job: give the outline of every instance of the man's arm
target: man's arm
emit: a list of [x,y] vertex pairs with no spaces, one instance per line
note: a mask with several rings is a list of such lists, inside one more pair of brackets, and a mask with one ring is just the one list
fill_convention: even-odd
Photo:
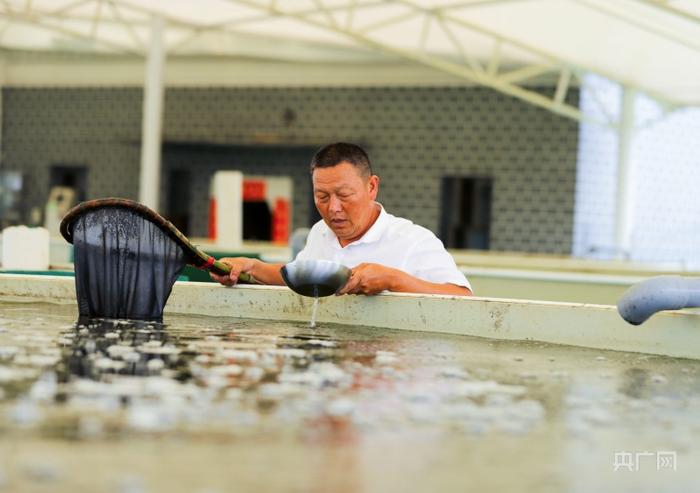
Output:
[[236,284],[241,273],[246,273],[250,275],[257,281],[262,284],[273,285],[285,285],[280,273],[281,267],[285,264],[273,264],[262,262],[261,260],[242,257],[235,258],[223,258],[219,260],[231,267],[230,275],[220,275],[210,272],[211,278],[220,283],[227,286],[232,286]]
[[463,286],[449,283],[434,283],[420,279],[400,270],[373,263],[363,263],[352,269],[352,274],[347,284],[337,294],[376,294],[385,290],[396,292],[431,294],[441,294],[467,296],[472,296],[471,290]]

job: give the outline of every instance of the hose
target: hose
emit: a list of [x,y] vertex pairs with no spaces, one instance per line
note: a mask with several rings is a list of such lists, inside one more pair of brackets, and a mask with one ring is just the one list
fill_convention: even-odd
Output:
[[617,303],[618,312],[629,324],[640,325],[658,311],[667,310],[675,310],[685,308],[700,307],[700,278],[696,278],[676,276],[657,276],[635,284],[626,291]]

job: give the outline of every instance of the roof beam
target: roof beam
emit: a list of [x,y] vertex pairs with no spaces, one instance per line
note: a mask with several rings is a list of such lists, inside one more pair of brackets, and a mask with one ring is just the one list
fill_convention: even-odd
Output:
[[103,0],[98,0],[95,10],[94,16],[91,27],[90,32],[91,37],[95,38],[97,34],[97,30],[101,19]]
[[[362,45],[384,53],[408,59],[434,68],[450,74],[491,88],[508,95],[512,96],[560,115],[577,120],[584,120],[584,116],[578,108],[563,101],[559,102],[538,92],[505,79],[501,79],[502,74],[495,73],[491,74],[475,70],[471,67],[447,57],[439,56],[429,52],[422,45],[417,49],[406,49],[378,41],[362,30],[354,30],[343,27],[331,25],[322,21],[304,16],[272,6],[272,14],[295,19],[313,26],[331,30],[347,37]],[[416,15],[424,15],[428,17],[441,19],[443,23],[447,20],[447,15],[441,10],[424,9],[406,0],[395,0],[392,4],[401,4],[414,10]],[[261,9],[270,9],[270,5],[264,5],[254,0],[227,0],[233,3],[243,4],[249,7]],[[491,35],[495,43],[509,42],[499,36]],[[531,67],[526,70],[532,72],[543,72],[542,66],[538,66],[537,70]],[[595,122],[606,125],[608,122]],[[549,66],[547,71],[551,71],[553,67]],[[491,62],[489,66],[498,66]],[[455,56],[455,60],[459,60],[459,56]],[[557,64],[553,62],[555,68]]]
[[[131,38],[134,43],[134,45],[139,47],[142,51],[146,49],[146,46],[144,42],[138,35],[134,29],[131,23],[125,20],[121,13],[117,4],[114,0],[105,0],[108,4],[114,15],[116,19],[120,21],[125,31]],[[158,16],[159,20],[163,17]]]
[[665,0],[634,0],[636,1],[653,7],[660,10],[676,16],[681,17],[685,19],[695,23],[700,24],[700,17],[685,10],[676,7],[671,5],[671,1]]
[[[276,17],[292,19],[306,25],[324,29],[353,41],[358,47],[367,47],[377,52],[409,60],[510,95],[570,118],[578,119],[582,117],[576,106],[567,104],[572,75],[593,71],[614,81],[614,76],[572,64],[565,60],[496,31],[488,29],[459,15],[458,9],[528,0],[465,0],[431,7],[413,0],[347,0],[343,3],[313,0],[314,8],[295,6],[295,2],[283,2],[275,0],[225,0],[233,4],[248,7],[251,11],[232,19],[210,24],[200,24],[166,15],[161,16],[168,25],[180,30],[182,35],[167,51],[177,51],[196,40],[201,33],[212,32],[235,35],[237,28]],[[9,22],[33,25],[77,39],[82,39],[115,51],[143,56],[145,49],[141,27],[157,11],[122,0],[74,0],[55,10],[40,9],[29,0],[25,3],[0,0],[0,16]],[[570,0],[636,25],[655,35],[659,34],[700,52],[700,43],[676,33],[663,32],[660,28],[596,0]],[[410,48],[391,39],[382,39],[379,35],[383,28],[395,26],[412,19],[422,19],[423,25],[413,35],[416,43]],[[555,94],[549,97],[526,86],[526,82],[537,76],[549,73],[558,77]],[[362,27],[356,22],[364,13],[383,5],[392,8],[390,17]],[[660,0],[632,0],[698,22],[700,18]],[[129,38],[124,42],[114,42],[105,38],[100,28],[103,23],[120,24]],[[465,40],[477,36],[493,44],[493,51],[485,57],[476,57]],[[529,61],[502,72],[503,58],[512,50],[528,54]],[[665,105],[673,105],[668,100],[647,91],[648,95]],[[83,22],[72,28],[66,28],[65,20]],[[435,40],[441,42],[439,54],[431,49]],[[95,7],[89,15],[85,13],[86,5]],[[633,87],[628,81],[620,80],[621,85]]]
[[629,13],[609,7],[610,4],[603,5],[587,0],[573,0],[577,3],[602,14],[633,26],[639,29],[668,40],[695,51],[700,52],[700,43],[694,40],[688,39],[678,36],[675,32],[671,32],[664,30],[658,28],[655,24],[641,21],[632,17]]
[[[438,17],[438,24],[446,35],[459,55],[462,61],[466,63],[476,72],[484,72],[484,69],[479,61],[465,50],[451,29],[447,25],[442,17]],[[494,73],[490,75],[495,75],[495,71]]]
[[0,17],[9,21],[39,27],[65,35],[71,38],[92,42],[120,53],[137,55],[141,55],[141,51],[136,47],[110,41],[91,36],[89,33],[85,33],[64,27],[45,20],[43,15],[38,15],[34,13],[29,13],[18,11],[0,10]]
[[554,99],[555,104],[563,104],[568,93],[571,77],[571,70],[567,68],[561,71],[557,84]]
[[95,0],[77,0],[71,3],[70,3],[50,12],[51,16],[60,16],[76,8],[93,2]]

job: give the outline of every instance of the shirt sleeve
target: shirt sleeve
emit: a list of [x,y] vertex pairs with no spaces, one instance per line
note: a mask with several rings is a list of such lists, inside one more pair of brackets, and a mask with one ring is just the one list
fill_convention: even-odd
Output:
[[468,288],[472,290],[470,283],[465,276],[458,268],[452,256],[446,250],[442,242],[433,233],[428,231],[429,235],[426,235],[415,244],[413,249],[407,257],[405,270],[416,277],[430,282],[439,283],[449,283]]

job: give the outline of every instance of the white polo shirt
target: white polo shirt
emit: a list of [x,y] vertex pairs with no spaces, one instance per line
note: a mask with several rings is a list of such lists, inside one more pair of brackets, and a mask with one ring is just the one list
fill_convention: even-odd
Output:
[[304,249],[298,253],[296,259],[303,260],[314,259],[335,261],[351,268],[363,263],[375,263],[401,270],[420,279],[436,283],[450,283],[471,289],[470,283],[458,269],[453,258],[445,249],[442,242],[429,230],[406,219],[391,215],[380,205],[381,209],[379,217],[366,233],[359,240],[342,247],[333,232],[322,219],[311,228]]

